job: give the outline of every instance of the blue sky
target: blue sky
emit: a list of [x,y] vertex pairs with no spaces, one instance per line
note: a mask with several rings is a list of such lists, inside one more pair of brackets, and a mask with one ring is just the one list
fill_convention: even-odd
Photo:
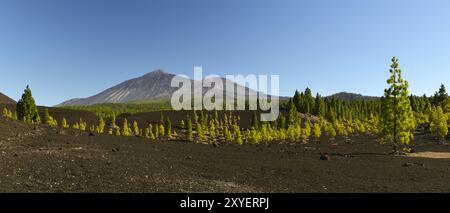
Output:
[[174,73],[192,75],[194,65],[203,66],[205,74],[280,74],[281,94],[291,96],[296,89],[302,90],[308,86],[317,92],[327,95],[342,91],[356,92],[368,95],[381,95],[385,87],[391,56],[398,56],[405,75],[410,84],[411,93],[432,95],[441,83],[450,84],[450,1],[442,0],[327,0],[157,0],[0,0],[0,91],[15,99],[19,98],[26,84],[30,84],[39,105],[54,105],[71,98],[89,96],[130,78],[137,77],[158,68]]

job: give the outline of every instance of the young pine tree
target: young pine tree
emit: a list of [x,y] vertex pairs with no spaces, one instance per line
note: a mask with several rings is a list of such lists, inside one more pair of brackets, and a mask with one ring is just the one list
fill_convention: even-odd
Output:
[[257,117],[257,113],[255,112],[253,112],[252,116],[252,120],[251,127],[255,129],[256,130],[260,129],[259,128],[259,122]]
[[439,106],[434,110],[433,111],[432,118],[430,124],[430,131],[436,133],[438,137],[441,142],[445,142],[445,138],[448,133],[448,130],[447,117],[444,113],[441,106]]
[[317,141],[319,141],[321,137],[322,133],[320,125],[317,123],[316,122],[313,126],[313,131],[314,139]]
[[165,128],[162,122],[161,124],[160,122],[159,127],[159,135],[161,136],[165,136],[166,134]]
[[31,90],[28,85],[27,86],[21,98],[17,103],[17,108],[16,106],[17,111],[18,119],[22,121],[24,121],[28,123],[40,123],[41,121],[35,102],[35,100],[33,99]]
[[413,136],[412,132],[415,128],[416,125],[414,115],[411,106],[408,91],[408,82],[402,78],[402,73],[398,63],[398,59],[393,57],[390,71],[391,75],[387,82],[390,86],[385,92],[383,99],[382,97],[381,143],[393,144],[394,152],[397,152],[398,146],[403,145],[408,146]]
[[138,124],[137,121],[134,121],[133,124],[133,134],[136,136],[140,136],[140,129]]
[[87,127],[87,123],[82,120],[82,118],[80,118],[79,125],[79,129],[83,131],[85,131]]
[[104,133],[105,123],[102,116],[101,118],[100,116],[98,126],[96,128],[96,132],[100,134]]
[[170,139],[172,136],[172,125],[171,121],[169,117],[167,117],[166,124],[166,129],[167,135]]
[[183,129],[187,128],[186,127],[185,122],[184,120],[181,120],[180,124],[180,128]]
[[130,130],[128,122],[126,118],[124,118],[124,119],[121,135],[124,136],[131,136],[131,130]]
[[61,124],[62,127],[65,128],[69,128],[69,124],[68,124],[66,119],[63,117]]

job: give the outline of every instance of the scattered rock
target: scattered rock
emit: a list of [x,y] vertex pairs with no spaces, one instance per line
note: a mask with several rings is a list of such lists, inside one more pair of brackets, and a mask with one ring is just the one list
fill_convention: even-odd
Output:
[[325,161],[329,161],[330,159],[329,155],[325,154],[321,154],[320,159],[320,160]]
[[113,147],[112,152],[119,152],[119,148],[114,148]]
[[219,147],[219,144],[218,143],[212,143],[213,147],[217,147],[215,148]]
[[192,156],[187,156],[188,161],[189,160],[192,160],[193,159]]
[[93,131],[89,131],[89,136],[95,136],[95,133]]
[[13,156],[16,157],[18,157],[18,154],[15,153]]

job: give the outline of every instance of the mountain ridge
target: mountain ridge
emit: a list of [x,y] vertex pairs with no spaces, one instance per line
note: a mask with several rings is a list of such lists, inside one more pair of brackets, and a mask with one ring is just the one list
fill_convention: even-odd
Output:
[[[133,103],[158,99],[170,98],[173,93],[180,88],[171,87],[171,79],[176,76],[161,69],[157,69],[142,76],[126,80],[99,93],[85,98],[77,98],[71,99],[56,105],[57,107],[68,106],[86,106],[107,103]],[[255,95],[258,95],[259,93],[246,87],[233,82],[236,88],[243,88],[245,92],[245,97],[248,97],[249,91],[253,91]],[[216,87],[213,89],[222,90],[228,80],[224,78],[220,78],[223,82],[223,87]],[[224,99],[227,97],[236,95],[238,91],[235,88],[235,94],[230,94],[225,91],[224,94]],[[203,87],[203,93],[205,93],[213,88],[209,88]],[[192,84],[195,80],[189,79]]]

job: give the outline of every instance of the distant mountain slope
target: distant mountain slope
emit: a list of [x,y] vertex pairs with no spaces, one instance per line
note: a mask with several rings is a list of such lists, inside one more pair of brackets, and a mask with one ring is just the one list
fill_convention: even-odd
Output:
[[12,99],[2,93],[0,93],[0,104],[15,104],[16,102]]
[[[168,73],[161,70],[156,70],[143,76],[125,81],[100,93],[90,97],[73,99],[66,101],[57,106],[85,106],[106,103],[141,103],[150,102],[154,100],[170,100],[171,95],[179,88],[171,87],[171,80],[176,75]],[[234,94],[230,94],[224,93],[224,98],[237,94],[237,88]],[[248,95],[248,91],[253,91],[248,88],[243,87]],[[222,78],[224,85],[228,81]],[[208,88],[204,88],[203,93],[207,92]],[[216,87],[216,89],[221,90],[221,88]],[[241,88],[244,86],[236,85]]]
[[357,100],[362,100],[360,99],[367,100],[373,100],[378,98],[379,97],[368,96],[364,96],[360,94],[344,92],[339,92],[341,93],[337,93],[330,96],[328,97],[334,97],[338,99],[350,101]]

